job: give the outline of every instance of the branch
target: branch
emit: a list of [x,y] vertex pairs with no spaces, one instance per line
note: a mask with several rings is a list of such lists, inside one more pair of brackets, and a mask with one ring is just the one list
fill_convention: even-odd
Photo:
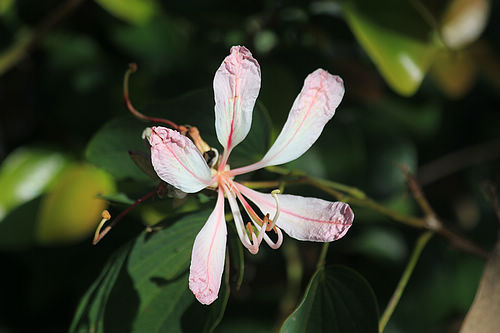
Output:
[[500,158],[500,140],[497,139],[492,141],[471,146],[465,148],[445,155],[431,162],[424,165],[419,168],[418,177],[419,183],[424,186],[458,171],[473,165]]
[[2,55],[0,59],[2,64],[0,68],[0,75],[4,73],[19,62],[34,46],[36,46],[51,29],[65,18],[79,6],[85,0],[68,0],[59,6],[46,17],[43,20],[37,27],[34,32],[30,34],[24,39],[16,42],[4,53]]
[[[400,213],[384,206],[369,197],[362,191],[356,188],[326,180],[310,177],[299,171],[290,171],[286,169],[278,167],[267,167],[266,169],[272,172],[284,175],[291,176],[295,175],[298,179],[290,180],[295,183],[304,183],[315,187],[337,199],[357,206],[369,208],[398,222],[416,228],[434,231],[446,238],[457,248],[483,258],[489,258],[489,253],[468,240],[450,230],[445,227],[435,214],[420,188],[415,178],[411,174],[411,180],[409,177],[409,185],[418,204],[427,215],[424,217],[416,217]],[[259,185],[269,185],[267,184],[256,184]]]

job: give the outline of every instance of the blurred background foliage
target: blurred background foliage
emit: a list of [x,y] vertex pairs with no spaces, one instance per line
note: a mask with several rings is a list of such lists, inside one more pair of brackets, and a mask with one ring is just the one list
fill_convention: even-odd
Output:
[[[202,194],[184,199],[153,200],[139,206],[100,244],[92,248],[90,238],[106,206],[115,215],[154,188],[155,182],[134,166],[126,151],[146,151],[140,136],[146,124],[129,116],[123,102],[122,79],[130,61],[140,66],[131,83],[131,97],[139,111],[198,126],[206,141],[218,148],[213,129],[213,101],[210,89],[214,73],[232,45],[246,45],[254,54],[262,67],[262,88],[249,142],[232,156],[234,165],[256,160],[280,129],[306,75],[319,66],[343,77],[347,93],[335,116],[311,150],[287,167],[359,188],[383,204],[399,212],[418,216],[422,214],[412,200],[399,165],[407,165],[417,176],[435,211],[449,226],[485,249],[491,249],[496,239],[495,214],[482,189],[484,184],[498,184],[500,147],[500,56],[500,9],[497,2],[485,0],[452,0],[437,2],[428,0],[256,1],[67,0],[57,1],[0,0],[0,259],[4,270],[0,280],[0,332],[67,331],[81,298],[117,248],[125,249],[114,257],[121,271],[127,244],[146,226],[202,208],[211,198]],[[446,240],[435,236],[426,248],[386,332],[437,332],[457,330],[475,295],[485,261],[456,249]],[[287,236],[282,250],[274,252],[263,248],[257,256],[245,256],[244,282],[238,291],[232,288],[225,317],[216,331],[265,332],[277,329],[295,307],[315,269],[320,244],[296,242]],[[384,308],[405,266],[418,231],[392,222],[370,209],[355,207],[356,222],[346,237],[331,245],[327,262],[346,265],[362,274],[371,283],[380,309]],[[308,186],[289,186],[286,192],[330,198]],[[184,300],[191,295],[182,295],[179,302],[193,314],[200,312]],[[275,179],[275,175],[260,170],[254,179]],[[125,316],[128,310],[117,307],[111,318]],[[109,301],[120,305],[120,294],[114,291]],[[130,286],[131,281],[118,280],[117,286]],[[131,278],[142,272],[130,270]]]

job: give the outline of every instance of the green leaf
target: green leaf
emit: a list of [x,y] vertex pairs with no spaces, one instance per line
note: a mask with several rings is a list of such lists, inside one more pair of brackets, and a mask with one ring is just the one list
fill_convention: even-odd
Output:
[[[223,279],[219,293],[218,299],[207,308],[206,306],[195,301],[182,316],[182,332],[196,332],[209,333],[214,331],[222,320],[229,297],[230,293],[226,274],[224,274],[222,278]],[[192,320],[197,317],[196,321]]]
[[270,145],[270,138],[272,127],[271,120],[267,110],[262,103],[258,101],[254,109],[251,129],[248,135],[240,144],[236,146],[231,154],[229,159],[232,168],[246,165],[260,160],[266,153]]
[[119,25],[115,26],[111,32],[111,37],[117,46],[125,51],[130,59],[134,59],[141,67],[144,72],[153,72],[157,78],[158,73],[162,73],[174,71],[189,58],[190,49],[188,48],[189,34],[191,26],[187,22],[177,18],[170,18],[166,15],[162,15],[154,18],[147,23],[138,27],[136,26]]
[[[123,116],[112,120],[103,126],[94,136],[89,143],[86,150],[86,156],[89,161],[99,167],[109,172],[118,180],[130,178],[139,181],[152,181],[129,157],[129,151],[139,152],[148,150],[141,137],[144,128],[152,125],[128,116]],[[202,138],[210,145],[220,150],[220,146],[216,137],[213,93],[212,89],[203,89],[189,93],[171,101],[159,104],[152,105],[147,109],[154,109],[154,111],[147,111],[146,114],[171,120],[180,125],[186,124],[198,127]],[[252,129],[244,141],[233,150],[229,160],[232,167],[245,165],[256,161],[264,155],[269,146],[269,139],[271,124],[267,111],[261,103],[257,103],[253,115]]]
[[41,200],[40,198],[36,198],[17,207],[10,211],[9,213],[0,224],[0,250],[23,250],[32,246],[35,242],[35,235],[37,224],[37,214],[39,210]]
[[346,332],[350,333],[361,332],[365,333],[378,332],[378,312],[376,300],[373,291],[365,279],[354,271],[342,266],[329,266],[318,270],[310,281],[303,300],[296,310],[288,317],[281,328],[281,332],[326,332],[335,333]]
[[133,24],[143,24],[150,20],[158,10],[157,5],[155,0],[96,0],[96,2],[113,15],[126,21]]
[[[221,147],[216,135],[215,128],[214,100],[213,89],[202,89],[191,92],[169,102],[150,106],[156,112],[151,112],[152,115],[158,116],[172,120],[178,124],[186,124],[198,127],[202,137],[210,146],[216,148],[221,154]],[[249,164],[255,162],[261,158],[268,150],[272,125],[268,112],[261,102],[257,102],[254,109],[251,129],[245,140],[235,147],[229,158],[229,163],[232,168]]]
[[231,282],[235,283],[236,289],[239,290],[243,281],[244,275],[244,255],[243,246],[238,236],[235,225],[232,223],[228,223],[228,241],[229,255],[231,262],[231,272],[236,272],[231,275]]
[[114,285],[129,253],[131,244],[129,243],[111,256],[102,272],[83,297],[77,309],[69,330],[71,332],[104,332],[104,317],[107,303]]
[[134,243],[127,266],[127,270],[140,300],[137,311],[137,315],[132,326],[132,332],[151,332],[180,331],[180,317],[184,311],[192,302],[194,298],[188,287],[188,279],[187,272],[190,262],[192,247],[196,236],[208,218],[210,211],[202,211],[182,218],[169,228],[151,234],[144,232]]
[[128,116],[124,116],[112,120],[106,124],[96,133],[87,146],[86,151],[86,157],[90,162],[112,174],[117,180],[121,180],[129,178],[139,181],[150,181],[148,175],[141,171],[139,167],[135,165],[128,152],[131,150],[136,151],[146,151],[141,135],[143,130],[146,126],[143,122]]
[[10,154],[3,162],[0,169],[0,221],[12,209],[35,198],[47,190],[68,163],[67,157],[57,152],[39,148],[34,148],[24,147],[16,150]]
[[1,0],[0,3],[0,15],[5,15],[13,6],[15,2],[15,0]]
[[[156,232],[144,232],[132,243],[126,264],[121,271],[118,277],[107,278],[101,276],[91,288],[80,305],[72,325],[72,331],[86,331],[92,328],[97,332],[111,331],[124,332],[182,332],[181,319],[195,299],[188,287],[188,271],[194,239],[208,218],[210,209],[181,217],[171,226]],[[222,287],[218,299],[209,309],[210,314],[203,319],[198,318],[200,325],[211,329],[218,323],[227,303],[228,292]],[[108,281],[115,284],[111,293],[108,288]],[[107,271],[112,273],[116,272],[114,264]],[[95,315],[95,309],[100,309],[99,315]],[[207,313],[206,306],[203,312]]]
[[389,0],[374,1],[360,0],[349,0],[344,3],[343,9],[346,20],[358,41],[371,58],[386,81],[395,91],[402,95],[407,96],[413,95],[419,87],[429,68],[440,45],[437,41],[435,29],[426,21],[418,10],[409,1]]

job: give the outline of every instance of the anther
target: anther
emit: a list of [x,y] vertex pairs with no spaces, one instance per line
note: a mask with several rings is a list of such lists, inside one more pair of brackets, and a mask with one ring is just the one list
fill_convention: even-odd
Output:
[[249,234],[252,235],[253,231],[253,228],[251,223],[249,221],[246,226]]
[[111,216],[108,210],[104,210],[101,215],[102,218],[95,232],[93,242],[94,245],[97,244],[102,237],[103,235],[100,234],[100,232],[105,223],[111,219]]

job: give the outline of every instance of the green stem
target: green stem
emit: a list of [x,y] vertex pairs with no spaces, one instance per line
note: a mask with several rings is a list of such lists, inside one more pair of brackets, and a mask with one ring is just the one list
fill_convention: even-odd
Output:
[[360,199],[366,199],[366,194],[359,189],[339,183],[319,178],[307,176],[306,172],[295,170],[289,170],[285,168],[276,166],[270,166],[265,168],[271,172],[283,175],[295,176],[300,177],[305,177],[310,180],[312,180],[318,183],[331,188],[347,193],[353,197]]
[[420,236],[417,241],[412,253],[409,261],[397,286],[379,322],[379,332],[382,333],[393,312],[399,301],[403,292],[414,269],[418,260],[423,249],[430,239],[433,234],[433,231],[427,231]]
[[422,218],[418,218],[411,216],[405,215],[392,210],[376,202],[370,198],[366,197],[362,199],[360,198],[346,196],[346,195],[336,190],[331,188],[324,184],[324,182],[319,182],[316,180],[308,178],[306,181],[309,184],[318,188],[324,192],[331,195],[339,200],[345,201],[351,204],[369,208],[389,217],[397,221],[414,227],[421,228],[426,228],[426,221]]
[[324,267],[329,246],[330,243],[328,242],[324,242],[322,248],[318,261],[317,266],[317,270],[318,270]]

